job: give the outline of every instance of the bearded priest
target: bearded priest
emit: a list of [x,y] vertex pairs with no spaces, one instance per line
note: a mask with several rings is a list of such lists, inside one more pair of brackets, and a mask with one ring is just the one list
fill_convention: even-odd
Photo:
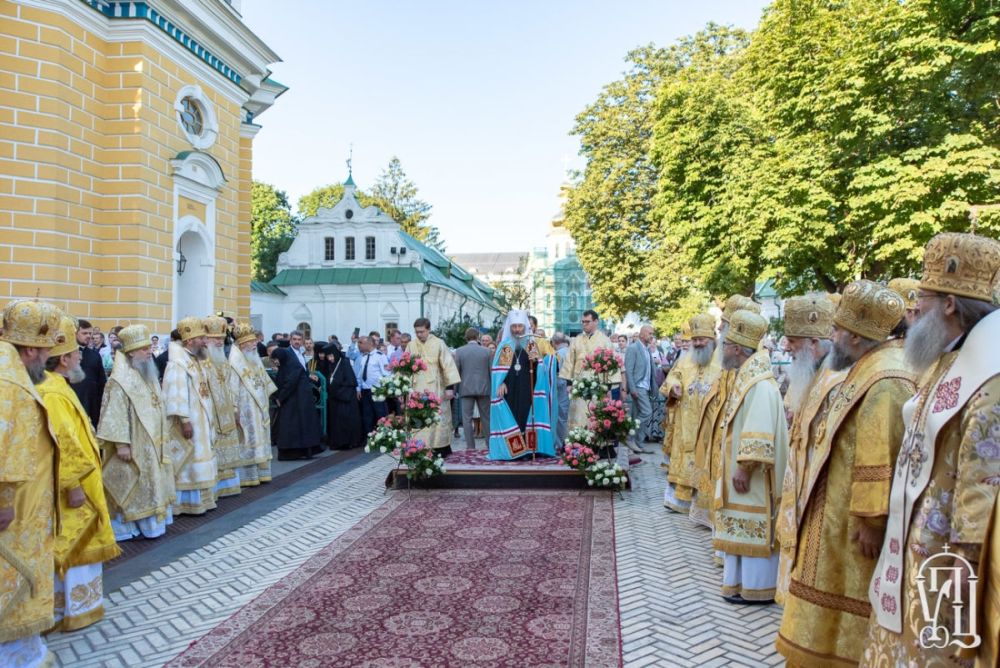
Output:
[[428,318],[418,318],[414,323],[415,338],[407,345],[407,352],[420,356],[427,366],[427,370],[417,373],[413,380],[413,390],[417,392],[429,391],[435,394],[440,400],[440,412],[441,420],[437,425],[419,430],[414,437],[433,447],[436,456],[448,456],[452,453],[451,442],[453,430],[451,412],[451,401],[455,395],[455,388],[461,380],[453,355],[444,342],[430,331],[431,324]]
[[543,355],[533,333],[527,312],[515,309],[508,313],[491,367],[491,386],[489,458],[493,460],[510,460],[531,454],[555,455],[551,422],[554,412],[556,363],[554,354]]
[[239,470],[239,478],[241,486],[255,486],[271,480],[271,452],[269,398],[277,389],[264,367],[257,351],[257,340],[255,330],[246,322],[236,324],[233,334],[235,341],[229,353],[229,361],[233,371],[230,377],[230,394],[235,398],[240,417],[240,423],[243,434],[240,457],[245,463]]
[[781,549],[775,600],[783,605],[791,573],[804,501],[800,503],[799,498],[811,457],[812,447],[810,439],[822,425],[821,416],[832,394],[846,376],[847,370],[835,371],[827,364],[832,346],[833,321],[836,307],[827,294],[815,293],[810,295],[790,297],[785,302],[785,321],[784,334],[792,359],[788,373],[789,382],[784,399],[786,414],[790,420],[790,439],[789,456],[782,487],[782,500],[777,525],[778,537]]
[[172,462],[175,475],[177,494],[175,514],[203,514],[217,505],[214,492],[217,482],[217,463],[212,448],[213,428],[211,418],[214,409],[205,368],[200,362],[207,359],[205,327],[202,318],[188,317],[178,323],[177,330],[181,341],[170,343],[163,385],[167,415],[171,422],[167,445],[167,451]]
[[[921,377],[916,395],[904,405],[902,414],[905,429],[892,480],[885,537],[869,590],[869,600],[875,612],[861,664],[871,666],[900,665],[955,665],[959,643],[969,648],[978,639],[970,634],[976,623],[974,606],[961,605],[978,586],[968,578],[978,569],[1000,484],[1000,321],[996,292],[1000,279],[1000,242],[971,234],[941,233],[927,243],[917,299],[918,316],[905,339],[906,360]],[[925,582],[932,567],[941,575],[934,592]],[[955,592],[946,603],[934,596],[947,591]],[[942,614],[933,615],[937,601]]]
[[835,373],[848,372],[839,387],[818,416],[818,424],[805,447],[810,455],[797,489],[799,508],[795,549],[784,614],[776,645],[791,665],[835,666],[855,663],[861,658],[870,612],[866,594],[881,543],[888,507],[892,467],[902,439],[901,407],[913,394],[914,375],[904,362],[901,341],[886,339],[904,316],[904,302],[894,291],[863,279],[847,286],[834,316],[833,347],[829,362]]
[[55,543],[54,630],[68,631],[83,628],[103,618],[103,563],[120,555],[111,525],[101,477],[101,457],[90,419],[70,384],[79,382],[86,376],[80,366],[81,354],[76,339],[76,321],[64,315],[59,328],[64,340],[51,349],[46,364],[46,378],[37,388],[46,408],[50,427],[58,449],[58,502],[60,519]]
[[130,325],[120,330],[118,336],[123,348],[116,353],[113,368],[104,394],[97,436],[103,450],[103,481],[116,540],[120,542],[141,536],[150,539],[162,536],[173,519],[171,505],[176,499],[173,467],[166,448],[169,427],[152,348],[150,333],[145,325]]
[[219,479],[215,489],[216,498],[240,494],[241,488],[238,470],[249,462],[241,457],[241,438],[239,416],[235,399],[231,392],[231,378],[233,372],[224,350],[227,322],[222,316],[210,316],[204,319],[206,334],[206,359],[201,360],[211,396],[212,411],[210,417],[212,428],[212,448],[215,453]]
[[725,408],[722,425],[721,474],[715,497],[716,522],[713,547],[723,552],[724,565],[722,595],[729,602],[738,604],[772,602],[774,597],[778,563],[774,522],[780,502],[781,485],[787,460],[788,434],[781,394],[771,369],[769,354],[756,350],[767,331],[767,322],[760,314],[738,309],[731,317],[724,344],[723,366],[737,373]]
[[721,371],[715,352],[715,317],[706,312],[692,317],[689,322],[690,348],[681,357],[671,370],[660,389],[660,394],[665,397],[671,412],[670,427],[667,433],[670,440],[668,453],[670,460],[663,506],[676,512],[691,513],[696,484],[695,461],[695,445],[703,400]]

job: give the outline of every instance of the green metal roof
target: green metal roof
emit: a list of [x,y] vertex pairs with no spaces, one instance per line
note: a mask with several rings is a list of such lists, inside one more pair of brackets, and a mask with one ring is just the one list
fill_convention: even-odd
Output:
[[362,267],[358,268],[287,269],[282,271],[271,281],[271,286],[306,285],[345,285],[422,283],[426,281],[420,271],[412,267],[392,267],[388,268]]
[[265,282],[257,281],[251,281],[251,291],[253,292],[285,295],[286,293],[276,286]]

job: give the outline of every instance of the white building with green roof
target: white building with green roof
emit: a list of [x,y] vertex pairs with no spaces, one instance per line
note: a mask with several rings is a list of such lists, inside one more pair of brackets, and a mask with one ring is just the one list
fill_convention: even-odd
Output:
[[316,340],[324,340],[333,333],[345,342],[356,326],[364,333],[374,330],[386,333],[395,328],[411,332],[414,319],[428,317],[433,326],[454,316],[468,317],[473,324],[491,324],[500,313],[491,288],[437,250],[406,234],[393,219],[376,207],[361,207],[355,196],[356,186],[349,176],[342,199],[332,208],[322,208],[299,224],[297,236],[288,251],[279,256],[275,278],[268,283],[251,285],[251,321],[267,335],[275,331],[306,330]]

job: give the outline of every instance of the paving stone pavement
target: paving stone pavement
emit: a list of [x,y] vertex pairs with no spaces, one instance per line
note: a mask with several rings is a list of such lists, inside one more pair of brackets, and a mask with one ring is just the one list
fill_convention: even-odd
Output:
[[[342,533],[385,500],[381,487],[392,460],[380,458],[358,467],[108,595],[103,622],[71,634],[52,634],[47,641],[62,667],[152,667],[164,664]],[[624,662],[627,668],[689,666],[772,666],[782,661],[772,648],[781,612],[774,606],[731,606],[717,595],[722,570],[712,564],[709,532],[662,508],[663,478],[656,455],[646,455],[646,461],[633,469],[633,489],[614,505]]]
[[643,455],[644,462],[632,468],[632,489],[615,506],[616,551],[625,668],[692,666],[747,666],[776,665],[784,662],[773,645],[780,622],[781,610],[778,606],[737,606],[724,602],[719,593],[722,569],[713,563],[710,530],[694,525],[687,517],[668,511],[662,504],[665,476],[659,465],[660,455]]

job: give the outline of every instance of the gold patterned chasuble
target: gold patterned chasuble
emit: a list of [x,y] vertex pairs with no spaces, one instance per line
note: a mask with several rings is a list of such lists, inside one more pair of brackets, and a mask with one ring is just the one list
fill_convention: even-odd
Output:
[[[714,528],[715,524],[714,497],[717,485],[721,475],[721,447],[722,437],[721,424],[724,417],[724,410],[736,377],[736,370],[721,369],[702,401],[700,408],[695,449],[693,478],[697,492],[692,503],[690,515],[694,522]],[[714,358],[721,364],[721,355]]]
[[265,464],[271,460],[269,398],[277,389],[270,377],[262,365],[258,366],[249,362],[238,346],[234,345],[231,350],[229,358],[232,371],[229,380],[230,395],[236,400],[243,437],[240,450],[240,461],[246,462],[243,466]]
[[[716,357],[706,366],[700,368],[690,355],[685,355],[673,368],[660,388],[660,393],[672,405],[669,428],[665,436],[664,447],[670,458],[668,481],[675,485],[675,495],[677,499],[687,501],[692,499],[696,485],[695,449],[703,402],[721,370]],[[672,399],[670,395],[674,388],[679,388],[681,395],[679,399]]]
[[0,341],[0,507],[14,507],[15,519],[0,535],[0,643],[31,636],[52,627],[54,606],[53,559],[54,540],[53,525],[55,516],[54,494],[57,453],[48,426],[43,403],[20,360],[18,352],[11,344]]
[[[214,409],[208,382],[197,359],[177,342],[171,342],[169,348],[169,360],[163,377],[163,390],[167,416],[171,418],[166,448],[174,469],[177,490],[202,490],[202,508],[178,508],[180,512],[198,513],[214,506],[213,489],[217,482],[217,464],[212,448],[212,437],[213,429],[210,417]],[[193,431],[192,439],[185,439],[181,429],[181,420],[190,421]]]
[[210,421],[212,426],[212,448],[215,453],[219,480],[232,478],[235,474],[235,469],[254,463],[249,460],[241,457],[241,434],[236,421],[237,408],[235,398],[231,391],[233,371],[228,361],[222,364],[215,364],[210,359],[199,361],[208,384],[212,400],[211,405]]
[[407,351],[420,356],[427,365],[428,369],[415,375],[413,384],[414,392],[429,391],[437,395],[441,400],[440,408],[441,420],[437,425],[419,430],[414,436],[436,449],[444,448],[451,445],[453,431],[452,422],[451,405],[449,401],[444,400],[444,393],[448,387],[460,383],[460,376],[452,354],[444,342],[433,334],[429,334],[426,343],[415,337],[408,343]]
[[[583,369],[583,362],[586,357],[599,349],[614,349],[610,340],[602,331],[598,331],[589,336],[585,333],[577,335],[571,340],[566,363],[560,368],[559,377],[565,380],[572,381],[581,378],[595,376],[592,371]],[[587,427],[588,402],[583,399],[571,397],[568,419],[568,429],[583,428]],[[613,373],[607,381],[612,385],[621,383],[621,371]]]

